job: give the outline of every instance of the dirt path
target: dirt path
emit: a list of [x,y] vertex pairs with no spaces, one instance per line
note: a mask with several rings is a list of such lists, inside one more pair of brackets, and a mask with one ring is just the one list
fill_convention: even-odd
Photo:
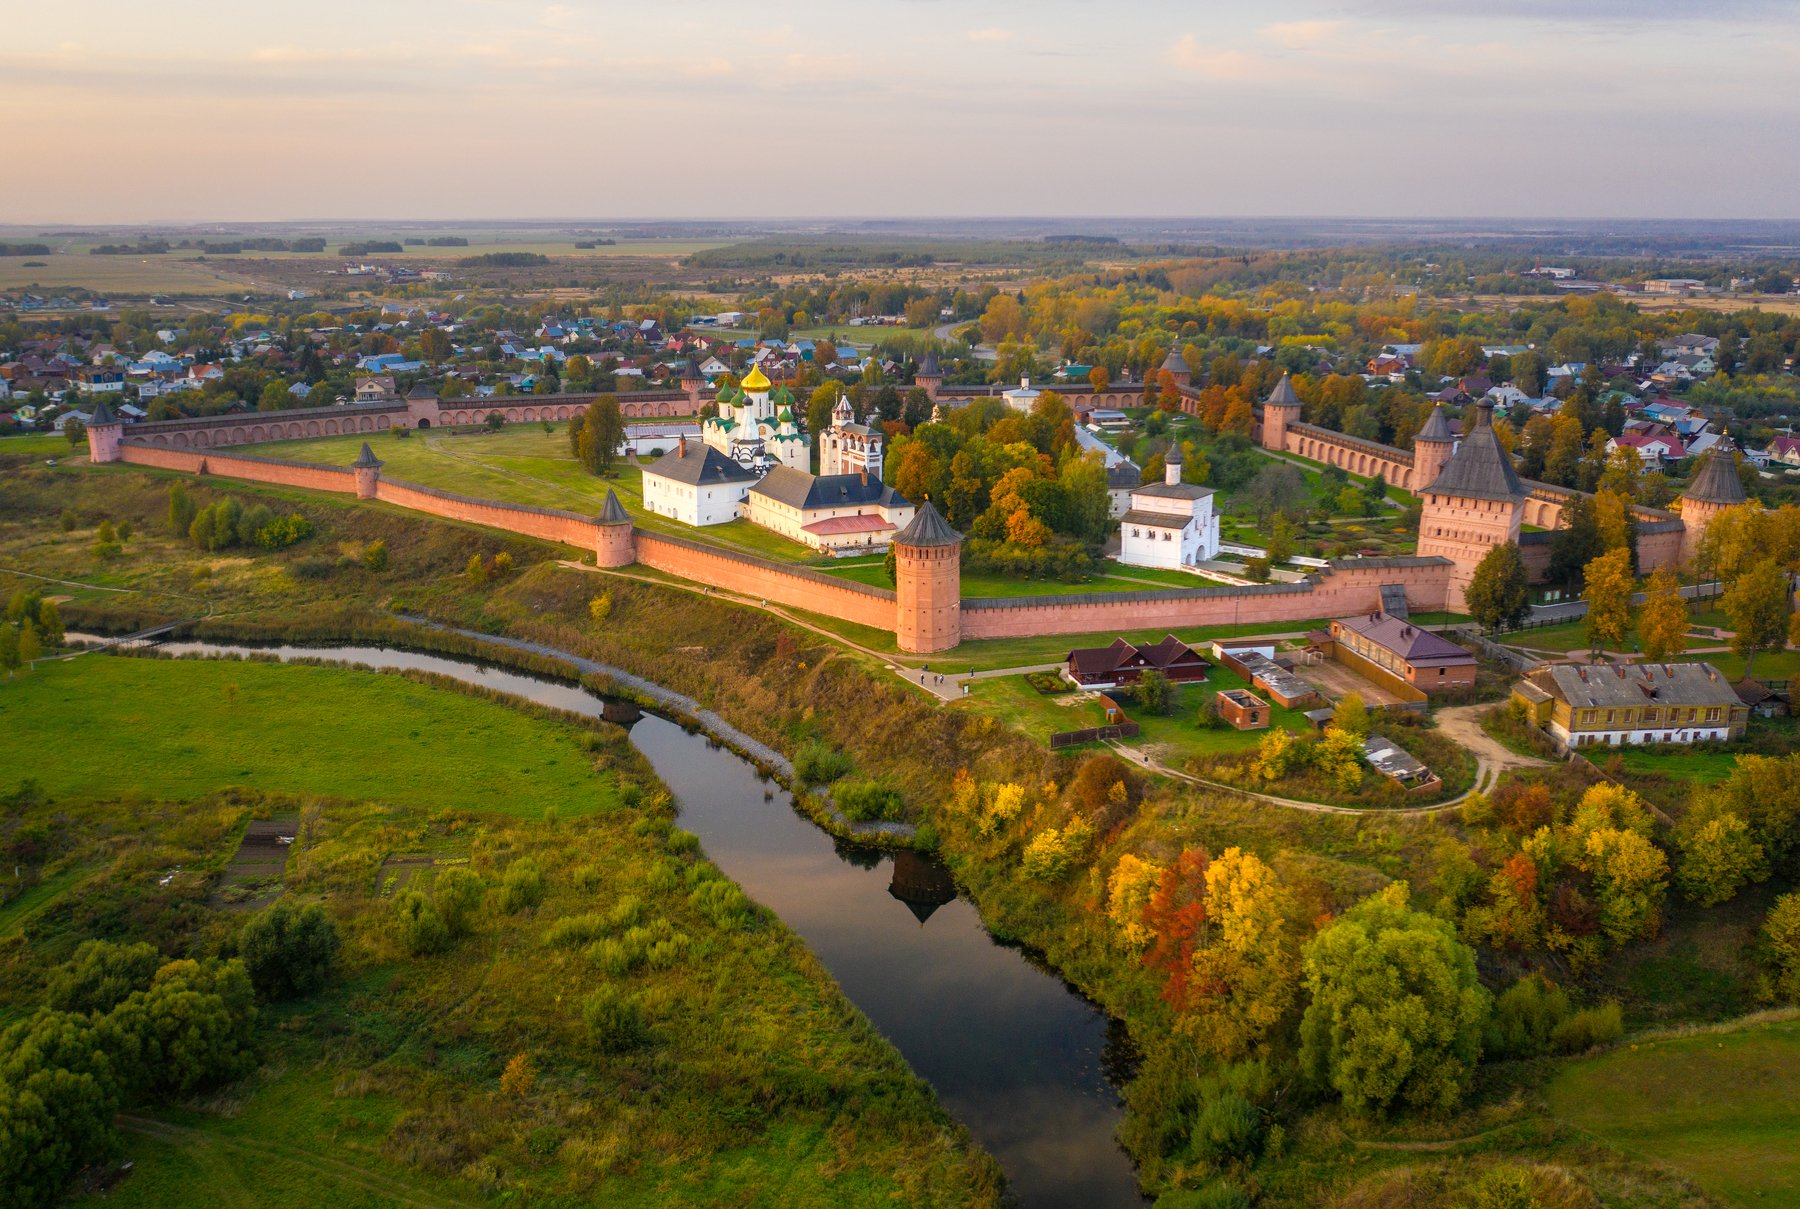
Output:
[[1551,761],[1514,752],[1486,733],[1480,725],[1479,716],[1493,706],[1486,704],[1443,708],[1434,711],[1434,717],[1441,732],[1477,758],[1476,778],[1469,793],[1490,789],[1501,773],[1513,769],[1550,766]]
[[[230,1194],[247,1192],[219,1151],[235,1152],[262,1164],[272,1160],[310,1171],[316,1175],[387,1198],[396,1203],[423,1209],[478,1209],[474,1203],[422,1190],[387,1178],[351,1164],[278,1143],[224,1137],[216,1133],[144,1117],[121,1115],[117,1122],[124,1130],[180,1147],[217,1178],[215,1187],[208,1189],[209,1194]],[[254,1204],[254,1197],[232,1195],[233,1203]]]

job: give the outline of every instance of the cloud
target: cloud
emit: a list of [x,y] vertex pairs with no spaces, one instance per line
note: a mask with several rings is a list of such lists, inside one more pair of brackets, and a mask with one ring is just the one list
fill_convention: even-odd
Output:
[[1298,20],[1271,24],[1262,28],[1261,33],[1264,38],[1288,49],[1299,49],[1315,47],[1328,43],[1342,35],[1347,28],[1347,23],[1340,20]]
[[966,36],[969,41],[979,43],[997,43],[1009,41],[1013,38],[1013,31],[997,27],[972,29],[967,32]]
[[1273,63],[1265,56],[1234,49],[1203,46],[1194,34],[1184,34],[1170,51],[1170,60],[1178,69],[1202,78],[1219,82],[1237,82],[1260,78],[1271,70]]

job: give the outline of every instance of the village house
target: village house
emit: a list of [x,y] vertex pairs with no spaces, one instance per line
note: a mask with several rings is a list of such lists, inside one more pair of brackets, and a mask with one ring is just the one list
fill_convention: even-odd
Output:
[[677,439],[676,447],[641,472],[644,507],[649,511],[694,526],[721,524],[740,518],[749,488],[757,481],[757,475],[710,446],[699,442],[690,442],[684,434]]
[[912,520],[915,508],[898,493],[867,472],[818,476],[787,466],[775,466],[747,492],[746,515],[751,522],[819,551],[840,555],[876,552],[887,548],[896,532]]
[[1740,738],[1746,730],[1750,710],[1729,681],[1707,662],[1600,665],[1557,664],[1534,672],[1515,685],[1512,696],[1532,720],[1569,747],[1655,743],[1689,743]]
[[1190,646],[1171,634],[1155,644],[1138,646],[1121,637],[1106,647],[1070,650],[1066,657],[1065,678],[1082,688],[1105,689],[1134,683],[1148,670],[1158,670],[1174,683],[1204,682],[1212,665]]
[[1472,686],[1475,682],[1477,662],[1473,654],[1451,641],[1384,612],[1332,620],[1330,630],[1333,658],[1367,675],[1370,666],[1425,692]]
[[1181,483],[1183,461],[1179,444],[1171,445],[1165,459],[1165,482],[1132,489],[1128,509],[1121,518],[1121,544],[1118,561],[1127,565],[1173,569],[1190,568],[1218,556],[1220,544],[1220,521],[1213,511],[1214,489]]

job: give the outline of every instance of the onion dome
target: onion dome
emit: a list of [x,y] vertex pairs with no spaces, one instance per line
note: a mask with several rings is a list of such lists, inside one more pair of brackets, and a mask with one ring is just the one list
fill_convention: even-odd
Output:
[[740,384],[742,390],[753,393],[766,391],[770,388],[771,383],[759,366],[753,366],[748,374],[742,380]]

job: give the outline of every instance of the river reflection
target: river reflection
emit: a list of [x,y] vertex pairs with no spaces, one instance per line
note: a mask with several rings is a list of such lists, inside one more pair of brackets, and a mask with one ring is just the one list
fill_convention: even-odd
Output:
[[[994,942],[941,865],[908,852],[895,857],[837,842],[795,811],[791,796],[730,751],[657,715],[646,715],[629,726],[630,737],[674,794],[683,826],[699,835],[707,856],[801,936],[847,994],[936,1090],[943,1104],[1001,1163],[1020,1202],[1030,1207],[1141,1205],[1130,1163],[1113,1138],[1121,1116],[1117,1090],[1107,1078],[1129,1060],[1104,1014],[1019,950]],[[241,647],[195,642],[164,643],[167,653],[194,655],[256,651],[282,658],[307,657],[434,672],[559,708],[599,715],[605,702],[582,688],[462,660],[375,647]]]

